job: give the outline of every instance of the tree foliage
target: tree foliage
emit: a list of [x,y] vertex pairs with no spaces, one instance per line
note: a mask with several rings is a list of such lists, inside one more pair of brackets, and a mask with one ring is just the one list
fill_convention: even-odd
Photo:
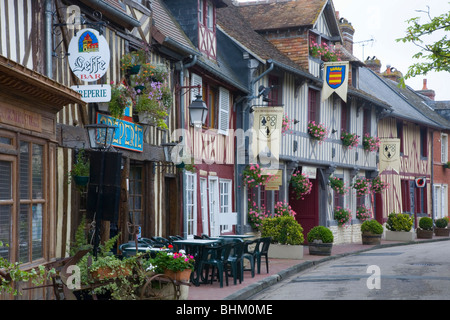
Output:
[[397,42],[412,43],[419,47],[420,51],[413,55],[413,58],[421,61],[409,66],[408,72],[404,76],[402,80],[404,85],[404,80],[420,75],[425,75],[431,71],[450,71],[450,41],[447,36],[446,32],[450,31],[450,11],[436,17],[432,17],[429,6],[427,10],[416,10],[426,16],[426,22],[422,22],[420,17],[415,17],[407,20],[408,26],[405,37],[396,40]]

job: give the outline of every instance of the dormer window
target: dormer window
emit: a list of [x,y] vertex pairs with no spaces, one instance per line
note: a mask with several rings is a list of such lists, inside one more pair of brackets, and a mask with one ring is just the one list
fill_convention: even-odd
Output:
[[199,50],[205,54],[212,59],[216,59],[216,39],[215,16],[215,8],[214,4],[210,1],[206,0],[198,0],[198,11],[199,15],[198,19],[199,29],[199,35],[198,44]]

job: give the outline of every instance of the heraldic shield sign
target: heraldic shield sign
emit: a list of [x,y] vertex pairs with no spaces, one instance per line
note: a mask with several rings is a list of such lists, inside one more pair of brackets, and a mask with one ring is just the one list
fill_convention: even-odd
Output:
[[340,96],[342,100],[347,101],[348,81],[348,72],[349,66],[348,61],[341,61],[337,62],[328,62],[324,63],[325,76],[324,83],[322,91],[322,101],[324,101],[334,92]]
[[281,137],[282,121],[284,113],[283,111],[283,107],[259,107],[254,110],[253,130],[252,149],[254,157],[263,154],[269,154],[277,160],[279,157],[281,142]]
[[381,173],[388,168],[392,168],[391,169],[399,174],[400,166],[400,139],[396,138],[390,139],[381,139],[380,144],[380,156],[379,169],[380,173]]

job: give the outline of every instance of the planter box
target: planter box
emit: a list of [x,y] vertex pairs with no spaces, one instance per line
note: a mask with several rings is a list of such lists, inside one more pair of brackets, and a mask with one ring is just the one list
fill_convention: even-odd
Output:
[[409,242],[414,240],[415,236],[415,235],[413,232],[409,231],[410,232],[402,231],[394,231],[386,230],[385,233],[385,240],[392,241],[396,241]]
[[331,255],[332,245],[334,244],[330,243],[310,243],[312,244],[308,244],[309,250],[309,254],[312,255],[330,256]]
[[303,250],[304,250],[302,245],[288,245],[274,244],[270,244],[269,248],[268,253],[269,258],[286,259],[290,259],[299,260],[303,259]]
[[419,228],[418,227],[416,231],[417,233],[417,238],[422,239],[432,239],[433,235],[433,230],[424,230]]
[[362,244],[365,245],[379,245],[381,242],[381,234],[375,234],[371,232],[363,232],[362,235]]
[[449,236],[450,234],[450,229],[448,228],[435,228],[434,231],[436,236]]

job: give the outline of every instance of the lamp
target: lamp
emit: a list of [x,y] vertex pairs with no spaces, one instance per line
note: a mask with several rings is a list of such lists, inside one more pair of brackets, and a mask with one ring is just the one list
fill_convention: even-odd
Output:
[[88,132],[89,140],[90,145],[91,149],[108,150],[111,146],[115,132],[116,126],[112,126],[102,123],[98,124],[93,124],[85,126]]
[[171,163],[169,162],[173,162],[171,156],[171,155],[173,148],[178,144],[174,142],[170,143],[162,143],[161,145],[163,148],[165,161]]
[[202,95],[197,95],[196,98],[191,104],[188,108],[189,108],[190,123],[195,126],[199,126],[201,127],[205,122],[208,113],[208,109],[205,103],[202,99]]

